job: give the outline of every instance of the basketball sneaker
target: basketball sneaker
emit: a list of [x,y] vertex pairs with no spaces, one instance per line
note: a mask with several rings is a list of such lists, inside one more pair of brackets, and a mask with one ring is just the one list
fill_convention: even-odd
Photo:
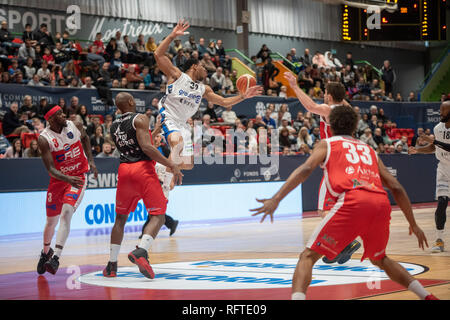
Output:
[[170,229],[170,233],[169,236],[172,236],[175,232],[177,228],[179,222],[178,220],[174,220],[173,224],[172,225],[169,229]]
[[444,251],[444,241],[441,239],[437,239],[434,246],[433,246],[431,251],[433,252],[431,253],[439,253]]
[[136,246],[136,249],[129,253],[128,257],[130,261],[138,266],[140,272],[146,277],[150,279],[154,279],[155,275],[152,268],[149,263],[148,258],[148,253],[146,249],[140,248]]
[[106,277],[116,277],[117,275],[117,261],[115,262],[111,262],[109,261],[106,267],[103,271],[103,276]]
[[46,262],[50,260],[50,259],[53,255],[54,252],[52,248],[51,247],[46,255],[43,250],[41,252],[39,261],[37,267],[37,273],[41,275],[42,274],[44,274],[46,270],[45,266],[44,266]]
[[55,255],[48,261],[44,264],[46,271],[54,275],[57,271],[59,266],[59,257]]
[[439,299],[432,294],[428,294],[430,295],[426,296],[424,300],[441,300]]
[[361,243],[356,240],[354,240],[338,255],[338,259],[337,260],[338,264],[343,264],[349,260],[353,254],[354,253],[361,247]]

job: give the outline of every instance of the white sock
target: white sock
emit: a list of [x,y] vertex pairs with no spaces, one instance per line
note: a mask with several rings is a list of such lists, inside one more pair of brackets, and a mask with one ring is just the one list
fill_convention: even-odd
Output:
[[304,293],[300,292],[296,292],[292,294],[291,300],[306,300],[306,297]]
[[54,253],[54,255],[60,257],[62,252],[62,248],[55,248]]
[[142,248],[148,251],[150,247],[153,240],[153,239],[150,235],[146,234],[144,234],[141,239],[140,244],[137,246],[140,248]]
[[408,289],[409,290],[413,292],[422,300],[424,300],[426,296],[430,295],[430,293],[426,290],[425,289],[418,280],[414,280],[409,284]]
[[440,230],[436,230],[437,239],[441,239],[442,241],[444,234],[444,229]]
[[111,244],[110,247],[110,257],[109,261],[112,262],[117,262],[118,258],[118,253],[119,255],[121,245],[113,244]]

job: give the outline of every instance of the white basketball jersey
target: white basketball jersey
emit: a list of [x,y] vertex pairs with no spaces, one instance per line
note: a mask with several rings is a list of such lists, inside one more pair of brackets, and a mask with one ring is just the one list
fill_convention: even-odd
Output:
[[[449,144],[450,144],[450,128],[446,128],[445,123],[439,122],[441,123],[437,124],[434,128],[434,132],[433,132],[436,140],[439,141]],[[446,167],[450,168],[450,152],[446,151],[438,146],[436,146],[436,150],[435,153],[436,157],[440,162],[441,164],[446,166]]]
[[160,100],[159,105],[160,112],[164,112],[165,115],[178,122],[184,123],[197,112],[202,99],[202,97],[205,91],[205,87],[203,83],[195,82],[186,74],[182,73],[180,77],[166,88],[166,95]]

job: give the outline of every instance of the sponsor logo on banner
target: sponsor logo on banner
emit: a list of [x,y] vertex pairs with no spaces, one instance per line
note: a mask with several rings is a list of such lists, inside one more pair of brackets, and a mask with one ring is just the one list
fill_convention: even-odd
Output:
[[397,169],[390,167],[386,167],[389,172],[395,177],[397,177]]
[[[156,264],[152,265],[155,275],[155,279],[149,280],[140,273],[137,267],[126,267],[118,268],[117,276],[114,280],[104,278],[101,271],[94,272],[80,276],[79,281],[86,284],[111,287],[145,289],[176,290],[216,290],[286,288],[291,288],[293,275],[298,259],[243,259],[241,260],[212,260]],[[373,281],[374,275],[380,280],[385,280],[389,279],[386,274],[368,261],[350,260],[345,265],[333,264],[326,264],[320,261],[314,266],[311,286],[327,286],[360,283],[366,283]],[[400,263],[412,276],[428,271],[427,267],[409,263]]]

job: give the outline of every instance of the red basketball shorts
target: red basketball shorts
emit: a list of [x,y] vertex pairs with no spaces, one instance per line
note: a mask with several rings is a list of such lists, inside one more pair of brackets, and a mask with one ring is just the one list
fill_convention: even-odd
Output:
[[353,189],[339,196],[336,203],[327,215],[315,229],[306,246],[317,253],[324,255],[329,259],[333,259],[350,243],[359,235],[363,241],[364,253],[361,261],[367,258],[375,260],[382,259],[385,255],[385,249],[388,244],[391,207],[387,195],[368,191],[363,189]]
[[76,210],[82,199],[87,185],[87,181],[86,174],[77,176],[83,179],[84,183],[82,188],[78,189],[72,186],[68,183],[60,180],[55,179],[51,177],[47,193],[46,206],[46,212],[48,217],[60,215],[63,204],[68,204],[74,207],[74,210]]
[[147,209],[149,214],[154,215],[161,215],[166,213],[167,200],[163,193],[161,185],[155,170],[155,161],[140,161],[135,163],[121,163],[118,172],[118,181],[116,195],[116,212],[119,214],[124,214],[126,215],[135,210],[137,204],[140,199],[143,199],[144,204]]
[[329,211],[333,207],[336,202],[336,198],[330,194],[327,188],[326,189],[326,184],[324,178],[324,176],[321,181],[319,189],[318,202],[318,210]]

